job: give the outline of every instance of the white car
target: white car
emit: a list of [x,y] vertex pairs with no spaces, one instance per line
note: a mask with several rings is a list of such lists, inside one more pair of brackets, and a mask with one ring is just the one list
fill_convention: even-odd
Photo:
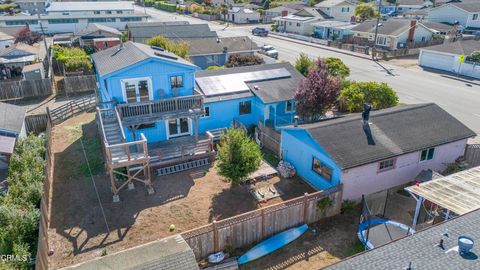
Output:
[[278,52],[273,46],[269,45],[265,45],[261,47],[261,53],[262,53],[268,56],[273,58],[278,59]]

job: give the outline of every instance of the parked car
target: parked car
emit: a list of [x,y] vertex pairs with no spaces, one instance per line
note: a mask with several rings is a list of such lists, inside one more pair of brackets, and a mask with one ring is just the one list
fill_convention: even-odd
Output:
[[265,45],[261,47],[261,49],[260,53],[261,53],[273,58],[278,59],[278,52],[273,46],[269,45]]
[[253,29],[252,30],[252,35],[266,37],[268,36],[268,30],[264,29],[266,28],[257,27]]

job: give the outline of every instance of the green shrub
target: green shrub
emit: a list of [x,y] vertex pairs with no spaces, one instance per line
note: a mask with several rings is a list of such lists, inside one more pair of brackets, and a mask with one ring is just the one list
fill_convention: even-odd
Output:
[[349,210],[354,209],[357,204],[358,203],[352,200],[344,200],[342,203],[341,208],[341,212],[344,212]]
[[162,48],[176,55],[185,59],[187,59],[189,51],[190,45],[188,42],[184,41],[172,41],[163,36],[155,36],[148,40],[147,39],[147,44],[151,46],[154,46]]
[[342,110],[345,110],[351,112],[358,112],[362,111],[364,102],[365,103],[371,104],[374,109],[382,109],[392,107],[398,105],[399,98],[394,90],[385,83],[369,82],[351,82],[348,87],[344,87],[340,92],[339,102]]
[[206,69],[209,70],[216,70],[223,69],[226,67],[222,66],[210,66]]
[[158,1],[160,2],[155,2],[154,7],[158,9],[170,12],[176,12],[177,6],[174,4],[167,3],[162,1]]
[[153,0],[144,0],[144,5],[148,7],[152,7],[155,3],[157,1]]
[[82,49],[78,48],[66,48],[58,46],[53,46],[53,55],[55,59],[61,62],[65,65],[65,69],[68,71],[76,71],[80,69],[91,69],[93,66],[89,59],[89,57],[86,52]]
[[333,205],[333,201],[328,197],[324,197],[326,198],[323,198],[318,201],[317,202],[317,208],[323,211],[324,210]]

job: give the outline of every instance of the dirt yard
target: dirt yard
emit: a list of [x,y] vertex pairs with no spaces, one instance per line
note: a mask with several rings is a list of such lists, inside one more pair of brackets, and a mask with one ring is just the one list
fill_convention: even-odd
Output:
[[[133,191],[122,190],[120,194],[121,202],[113,204],[110,185],[105,173],[98,135],[93,112],[77,116],[55,127],[53,133],[54,172],[51,201],[51,217],[49,233],[49,245],[55,252],[50,258],[51,269],[56,269],[118,251],[184,231],[206,224],[214,219],[219,220],[261,207],[249,192],[249,186],[238,186],[233,188],[216,175],[214,167],[207,167],[154,179],[153,183],[156,193],[149,197],[145,187],[137,183]],[[314,192],[311,188],[297,179],[289,180],[276,177],[267,181],[283,191],[283,195],[265,204],[271,204],[296,197],[308,192]],[[86,161],[85,154],[89,161],[90,169],[94,176],[92,181]],[[169,224],[176,224],[175,232],[169,232]],[[266,182],[260,182],[259,186],[266,185]],[[84,155],[82,144],[86,151]]]
[[316,269],[320,269],[359,252],[363,251],[363,246],[359,241],[356,234],[360,208],[350,210],[342,214],[329,218],[321,220],[313,226],[317,230],[316,234],[308,231],[298,239],[285,247],[269,255],[247,264],[240,269],[244,270],[265,269],[269,270],[290,269],[297,270]]

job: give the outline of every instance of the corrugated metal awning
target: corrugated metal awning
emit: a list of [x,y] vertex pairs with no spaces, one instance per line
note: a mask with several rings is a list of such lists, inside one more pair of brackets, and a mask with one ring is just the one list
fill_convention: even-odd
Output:
[[462,215],[464,214],[480,208],[480,166],[474,168],[436,179],[417,185],[404,188],[408,191],[453,212]]

